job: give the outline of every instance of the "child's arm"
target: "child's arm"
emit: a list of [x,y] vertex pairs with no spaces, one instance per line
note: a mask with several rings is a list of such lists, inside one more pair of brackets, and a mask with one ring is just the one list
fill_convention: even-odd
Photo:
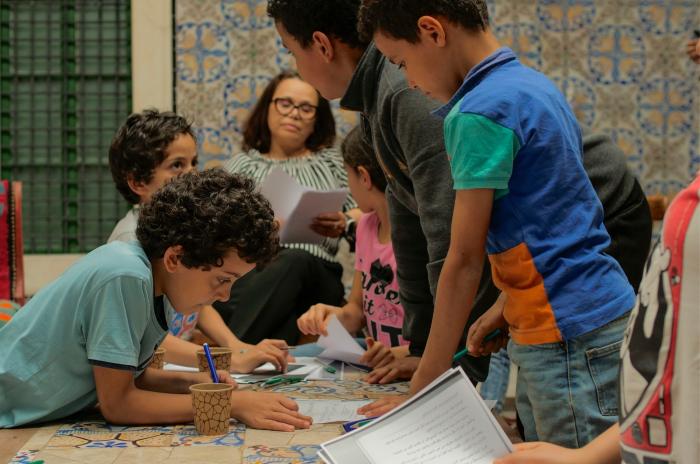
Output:
[[490,221],[494,193],[492,189],[457,190],[452,222],[450,247],[439,278],[435,309],[425,353],[411,382],[411,393],[415,393],[424,387],[450,367],[452,358],[469,317],[481,276],[485,251],[486,238]]
[[[184,372],[168,371],[160,369],[147,368],[143,373],[134,380],[135,386],[140,389],[154,392],[182,394],[190,394],[189,387],[194,384],[201,383],[208,383],[212,381],[210,372]],[[236,386],[236,382],[231,377],[229,373],[223,370],[218,370],[217,372],[221,383],[226,383]]]
[[356,333],[363,327],[364,321],[364,314],[362,306],[362,276],[361,272],[356,270],[354,276],[353,285],[346,305],[341,308],[323,304],[318,304],[313,306],[297,320],[298,327],[303,334],[321,335],[327,335],[327,328],[328,318],[334,314],[349,333]]
[[165,357],[165,361],[171,363],[187,366],[197,366],[197,350],[201,349],[201,346],[180,338],[168,333],[160,346],[166,350]]
[[198,320],[198,326],[204,334],[211,338],[217,345],[232,348],[233,352],[232,359],[232,369],[237,372],[249,372],[258,366],[267,362],[272,362],[280,371],[285,371],[287,366],[287,351],[281,348],[287,348],[287,343],[282,340],[264,340],[257,345],[248,344],[243,342],[234,335],[225,323],[218,312],[211,306],[205,306],[200,312]]
[[[186,423],[193,421],[192,399],[190,394],[162,393],[147,390],[138,387],[131,371],[99,367],[93,367],[93,371],[100,408],[107,421],[112,423],[133,425]],[[251,427],[291,432],[296,428],[310,428],[311,418],[300,414],[296,403],[283,395],[273,393],[243,392],[233,391],[232,396],[232,407],[231,416]],[[176,379],[177,389],[184,387],[188,382],[187,375],[182,373],[175,377],[176,373],[158,372],[153,369],[148,369],[143,373],[147,377],[139,381],[140,385],[163,388],[162,382]],[[190,374],[190,385],[201,381],[202,374]]]
[[107,421],[116,424],[126,424],[135,425],[184,423],[193,421],[192,399],[190,395],[184,393],[189,385],[196,383],[195,374],[190,374],[188,383],[188,376],[183,373],[169,372],[157,373],[155,369],[148,369],[141,375],[146,377],[137,383],[162,390],[166,390],[162,383],[169,380],[173,381],[174,385],[171,389],[180,393],[165,393],[146,390],[138,387],[132,371],[94,366],[93,371],[99,404],[102,413]]
[[583,448],[574,450],[547,443],[538,442],[526,443],[515,445],[515,452],[503,458],[494,461],[494,464],[619,464],[621,460],[619,436],[620,432],[619,425],[615,424],[605,432]]

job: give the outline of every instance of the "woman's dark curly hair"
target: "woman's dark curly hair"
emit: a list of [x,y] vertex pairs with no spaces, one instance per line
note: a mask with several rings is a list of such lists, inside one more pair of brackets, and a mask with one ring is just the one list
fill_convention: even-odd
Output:
[[[246,150],[254,149],[263,154],[269,153],[271,142],[271,135],[268,123],[268,117],[273,96],[279,84],[284,80],[293,78],[302,80],[297,73],[290,71],[283,71],[272,79],[266,87],[257,102],[244,126],[242,148]],[[305,143],[306,148],[313,152],[332,146],[335,140],[336,132],[335,121],[328,101],[317,92],[318,98],[318,103],[315,116],[314,129],[312,133],[307,139]]]
[[257,191],[253,180],[245,176],[228,173],[220,169],[209,169],[201,172],[190,172],[177,177],[166,183],[140,211],[136,235],[150,260],[161,258],[169,247],[180,245],[184,251],[180,261],[187,267],[209,269],[213,266],[220,267],[226,254],[233,249],[246,262],[264,265],[273,258],[279,247],[278,226],[269,202]]
[[192,129],[192,124],[185,118],[173,112],[160,112],[154,109],[147,109],[140,113],[135,113],[130,115],[118,130],[112,141],[109,151],[109,163],[112,176],[117,188],[124,198],[131,204],[140,204],[140,197],[132,191],[127,182],[129,178],[137,182],[147,183],[151,181],[155,170],[165,160],[167,147],[181,134],[190,135],[196,142],[196,137]]

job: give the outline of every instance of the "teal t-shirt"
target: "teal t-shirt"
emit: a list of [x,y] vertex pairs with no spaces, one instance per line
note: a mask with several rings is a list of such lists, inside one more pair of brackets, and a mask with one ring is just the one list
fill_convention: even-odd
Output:
[[136,377],[146,368],[155,350],[168,332],[161,298],[155,299],[152,274],[149,261],[138,243],[115,242],[98,248],[83,258],[52,283],[36,294],[0,332],[0,428],[13,427],[34,422],[52,420],[64,417],[96,404],[97,396],[92,369],[94,365],[132,371]]

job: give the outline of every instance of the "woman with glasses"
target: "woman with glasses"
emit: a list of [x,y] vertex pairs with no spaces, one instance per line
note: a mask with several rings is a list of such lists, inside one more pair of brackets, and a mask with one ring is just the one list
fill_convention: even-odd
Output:
[[[230,172],[248,175],[260,185],[274,167],[279,167],[304,186],[318,190],[347,188],[347,177],[340,154],[333,146],[335,138],[335,123],[328,101],[321,97],[315,89],[292,72],[283,72],[274,78],[264,90],[244,127],[243,152],[233,157],[223,166]],[[346,229],[348,220],[343,211],[321,215],[312,225],[312,229],[326,237],[320,245],[296,243],[285,243],[277,258],[262,270],[255,270],[236,282],[232,289],[230,301],[214,305],[234,333],[242,340],[255,343],[267,338],[285,339],[289,344],[297,344],[299,336],[296,319],[312,305],[320,302],[336,306],[343,304],[344,289],[341,281],[342,269],[336,257],[339,239]],[[349,195],[343,210],[360,217],[354,202]]]

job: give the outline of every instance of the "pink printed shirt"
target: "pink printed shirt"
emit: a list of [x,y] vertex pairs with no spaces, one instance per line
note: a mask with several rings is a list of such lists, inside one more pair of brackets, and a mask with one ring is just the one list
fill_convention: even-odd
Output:
[[362,274],[362,290],[363,309],[369,333],[374,339],[390,347],[408,345],[408,341],[404,340],[402,336],[402,329],[404,317],[404,311],[399,300],[399,289],[396,274],[396,264],[392,243],[382,244],[378,240],[379,220],[378,216],[373,212],[362,215],[357,225],[356,260],[355,268]]

